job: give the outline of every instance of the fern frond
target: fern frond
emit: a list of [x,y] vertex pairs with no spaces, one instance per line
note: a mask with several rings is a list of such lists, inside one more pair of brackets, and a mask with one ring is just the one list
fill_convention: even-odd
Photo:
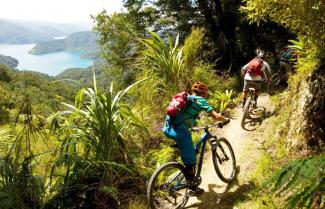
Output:
[[322,205],[324,206],[325,176],[325,156],[316,156],[311,158],[296,160],[291,162],[280,170],[274,175],[265,182],[264,187],[269,189],[276,197],[280,198],[284,198],[286,202],[285,208],[314,208],[315,204]]

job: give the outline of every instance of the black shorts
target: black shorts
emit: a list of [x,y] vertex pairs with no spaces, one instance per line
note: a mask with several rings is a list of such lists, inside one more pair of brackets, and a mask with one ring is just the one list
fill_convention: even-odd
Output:
[[248,80],[244,79],[244,84],[243,91],[247,91],[248,93],[249,89],[250,88],[254,88],[256,92],[257,91],[260,91],[261,87],[261,82],[254,82],[256,81]]

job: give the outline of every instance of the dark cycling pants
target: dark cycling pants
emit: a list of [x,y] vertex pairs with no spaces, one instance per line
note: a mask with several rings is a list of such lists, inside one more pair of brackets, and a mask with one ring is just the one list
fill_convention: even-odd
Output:
[[195,149],[194,146],[191,133],[187,127],[183,124],[180,125],[174,128],[171,123],[170,118],[167,114],[165,123],[163,129],[164,134],[168,137],[174,139],[177,144],[181,154],[181,158],[184,164],[187,165],[195,165],[196,161]]

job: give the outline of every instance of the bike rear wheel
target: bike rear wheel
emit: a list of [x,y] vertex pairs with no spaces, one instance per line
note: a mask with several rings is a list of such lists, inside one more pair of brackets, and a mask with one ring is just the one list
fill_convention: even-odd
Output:
[[252,99],[251,96],[247,96],[249,97],[247,98],[244,106],[242,119],[241,121],[241,125],[244,130],[245,128],[245,122],[246,120],[249,116],[249,111],[251,104],[252,100],[251,102]]
[[224,138],[219,138],[216,145],[215,146],[212,151],[213,164],[217,174],[221,180],[227,183],[228,183],[232,182],[235,177],[236,171],[236,161],[235,157],[234,152],[229,142]]
[[188,200],[187,191],[187,182],[184,175],[184,167],[180,163],[174,162],[171,162],[164,164],[157,169],[151,177],[147,189],[147,198],[150,208],[155,209],[179,209],[183,208],[186,204]]

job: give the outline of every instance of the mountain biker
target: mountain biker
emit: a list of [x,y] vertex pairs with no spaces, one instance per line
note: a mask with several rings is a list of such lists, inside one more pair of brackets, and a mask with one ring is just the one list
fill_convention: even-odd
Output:
[[244,79],[243,96],[242,107],[244,107],[249,90],[249,88],[253,88],[255,89],[255,93],[254,97],[255,105],[256,106],[259,93],[259,92],[261,88],[261,83],[255,81],[261,81],[265,79],[266,79],[268,83],[271,83],[271,70],[269,65],[265,60],[265,53],[261,50],[257,50],[257,56],[244,66],[242,67],[241,72]]
[[279,72],[281,76],[281,81],[283,81],[285,85],[287,85],[288,75],[289,72],[293,71],[293,65],[292,61],[296,59],[297,58],[297,54],[290,48],[288,47],[284,47],[283,49],[282,47],[282,52],[281,57],[279,63],[280,69],[279,67]]
[[185,108],[174,116],[175,117],[166,116],[166,120],[163,129],[163,131],[167,137],[172,139],[177,143],[177,147],[180,151],[182,161],[185,166],[185,176],[190,184],[188,190],[188,196],[200,195],[205,191],[194,184],[195,170],[196,159],[196,155],[191,133],[189,129],[195,125],[199,114],[202,110],[208,113],[213,118],[218,121],[223,121],[227,124],[231,120],[217,113],[214,109],[206,100],[208,96],[208,90],[206,85],[202,82],[197,82],[192,85],[191,90],[192,94],[188,96],[189,102]]

